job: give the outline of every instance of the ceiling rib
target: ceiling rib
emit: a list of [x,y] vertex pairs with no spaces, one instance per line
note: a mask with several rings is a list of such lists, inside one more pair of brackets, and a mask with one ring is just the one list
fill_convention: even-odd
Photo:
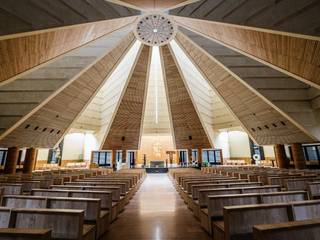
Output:
[[0,138],[0,146],[5,147],[17,146],[22,147],[51,148],[56,145],[68,130],[73,122],[78,117],[98,91],[114,70],[123,57],[132,45],[135,39],[133,33],[129,33],[114,47],[110,51],[93,63],[76,77],[73,81],[41,104],[12,127],[3,134]]
[[122,98],[113,118],[112,123],[103,143],[101,149],[106,150],[114,149],[121,150],[138,150],[139,148],[141,136],[145,105],[148,83],[148,79],[152,49],[152,48],[146,45],[142,45],[135,64],[130,75],[128,84],[125,88]]
[[211,55],[201,48],[197,44],[180,32],[177,35],[177,41],[182,48],[198,68],[208,82],[226,105],[240,122],[249,135],[260,145],[283,144],[298,142],[311,142],[316,140],[305,131],[303,131],[267,103],[251,89],[246,85],[229,70],[228,70],[218,61]]
[[208,148],[212,147],[195,108],[184,81],[182,75],[174,58],[173,53],[169,45],[164,45],[160,50],[162,61],[163,73],[169,107],[169,108],[176,148],[181,149]]
[[203,20],[194,19],[182,17],[174,17],[178,24],[187,28],[243,54],[289,75],[308,84],[320,89],[320,70],[319,66],[320,62],[320,37],[317,37],[277,31],[236,25]]
[[137,9],[145,11],[152,11],[167,10],[184,6],[184,5],[191,4],[200,0],[107,0],[107,1],[122,5],[128,7]]
[[116,30],[131,24],[137,17],[128,17],[126,18],[116,19],[90,23],[81,24],[70,26],[49,29],[3,36],[0,36],[0,54],[1,58],[0,79],[0,85],[13,80],[25,74],[42,66],[49,61],[69,51],[79,47]]

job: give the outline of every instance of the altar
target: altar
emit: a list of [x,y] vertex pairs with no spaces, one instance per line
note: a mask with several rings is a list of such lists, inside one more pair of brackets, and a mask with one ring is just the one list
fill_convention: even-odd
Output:
[[167,165],[165,161],[159,160],[153,160],[149,162],[149,167],[146,167],[146,172],[149,173],[167,173],[168,171],[168,169],[166,165]]

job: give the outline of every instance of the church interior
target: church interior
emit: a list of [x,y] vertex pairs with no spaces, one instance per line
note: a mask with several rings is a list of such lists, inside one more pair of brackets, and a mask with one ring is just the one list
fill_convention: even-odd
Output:
[[0,240],[62,239],[85,240],[318,240],[320,232],[320,0],[42,0],[1,0],[0,8]]

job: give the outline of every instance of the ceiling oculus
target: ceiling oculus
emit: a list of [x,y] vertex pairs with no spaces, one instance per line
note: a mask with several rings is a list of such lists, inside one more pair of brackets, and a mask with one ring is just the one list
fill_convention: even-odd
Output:
[[170,17],[163,14],[156,13],[144,15],[138,19],[137,24],[135,31],[135,34],[139,40],[146,44],[150,46],[159,46],[164,45],[168,43],[173,39],[175,35],[177,30],[175,25]]

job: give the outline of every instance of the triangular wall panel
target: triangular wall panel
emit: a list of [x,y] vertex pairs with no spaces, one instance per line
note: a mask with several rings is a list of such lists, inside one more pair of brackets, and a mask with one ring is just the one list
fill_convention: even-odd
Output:
[[149,67],[151,56],[151,47],[144,45],[141,48],[137,61],[132,71],[132,75],[129,77],[129,81],[124,93],[120,101],[119,107],[117,108],[110,128],[106,135],[105,140],[102,145],[101,149],[108,150],[112,149],[121,150],[138,150],[139,148],[142,129],[143,118],[147,88]]
[[210,148],[211,144],[203,127],[184,82],[183,77],[180,72],[169,45],[166,45],[161,48],[162,63],[169,107],[174,135],[175,142],[177,150],[178,149]]

